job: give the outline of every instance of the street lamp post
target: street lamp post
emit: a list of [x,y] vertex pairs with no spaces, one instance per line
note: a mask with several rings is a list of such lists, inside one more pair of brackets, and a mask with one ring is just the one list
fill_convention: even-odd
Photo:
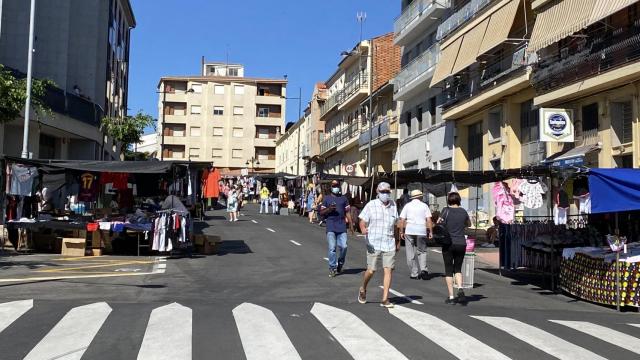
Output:
[[254,165],[260,165],[259,159],[254,158],[256,157],[251,157],[246,163],[246,164],[248,168],[250,164],[251,166],[251,170],[254,170]]
[[35,15],[35,0],[31,0],[29,31],[28,53],[27,76],[26,93],[23,138],[23,145],[21,157],[24,158],[29,158],[28,146],[30,113],[31,102],[32,80],[33,47],[34,37]]

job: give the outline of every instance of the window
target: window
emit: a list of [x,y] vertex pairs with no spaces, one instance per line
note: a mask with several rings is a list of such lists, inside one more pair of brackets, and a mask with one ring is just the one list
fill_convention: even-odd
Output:
[[423,125],[422,121],[423,111],[422,107],[418,107],[417,109],[417,113],[416,115],[418,128],[417,131],[419,131],[423,130]]
[[243,157],[243,153],[242,149],[232,149],[232,158],[237,159],[241,159]]
[[633,120],[632,101],[625,101],[623,102],[612,102],[610,107],[611,111],[611,120],[613,132],[613,146],[619,146],[622,144],[633,142],[632,133]]
[[407,130],[407,136],[411,136],[412,134],[411,128],[412,116],[411,111],[409,111],[405,113],[405,122]]
[[232,136],[237,138],[241,138],[244,137],[244,133],[243,128],[233,128]]
[[437,120],[436,115],[437,117],[436,111],[437,113],[437,98],[434,96],[429,99],[429,112],[431,116],[431,125],[435,125]]
[[228,70],[228,76],[237,77],[239,73],[239,72],[238,68],[231,68],[229,69]]
[[200,149],[198,148],[190,148],[189,151],[189,158],[199,158],[200,156]]
[[488,126],[489,142],[494,142],[500,140],[501,136],[502,120],[503,109],[502,106],[498,106],[489,110],[488,119]]
[[234,88],[234,94],[237,95],[244,95],[245,88],[244,85],[235,85]]
[[190,136],[194,137],[199,136],[197,137],[201,136],[201,128],[199,127],[191,127],[190,130]]
[[449,159],[441,160],[440,163],[440,170],[452,170],[452,160],[450,157]]
[[201,106],[199,105],[191,105],[191,114],[201,114]]
[[269,117],[269,108],[267,107],[262,107],[258,108],[258,117]]
[[224,107],[222,106],[214,106],[214,109],[213,114],[216,115],[224,115]]
[[212,151],[212,157],[215,158],[222,158],[223,156],[223,149],[217,148],[213,148]]
[[194,93],[202,93],[202,84],[198,84],[194,83],[193,85],[192,83],[191,89],[192,89]]
[[244,115],[244,108],[241,106],[234,106],[233,111],[233,115]]
[[593,131],[597,132],[598,128],[598,116],[599,118],[598,109],[598,103],[594,103],[589,105],[582,107],[582,132]]
[[213,130],[213,136],[222,136],[224,135],[224,131],[222,127],[214,127]]
[[224,95],[224,85],[214,85],[214,94],[219,95]]

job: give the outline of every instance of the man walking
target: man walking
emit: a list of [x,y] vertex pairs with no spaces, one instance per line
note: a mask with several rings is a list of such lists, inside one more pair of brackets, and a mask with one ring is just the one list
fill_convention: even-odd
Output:
[[[329,271],[329,277],[334,277],[342,271],[345,262],[347,251],[347,223],[351,223],[350,210],[350,206],[346,197],[341,194],[341,190],[339,182],[335,180],[331,184],[331,194],[325,197],[320,207],[320,214],[325,218],[328,247]],[[337,253],[338,248],[340,253]]]
[[263,212],[263,207],[265,212],[263,213],[268,214],[269,210],[269,194],[270,194],[269,190],[266,185],[264,183],[260,191],[260,202],[261,200],[260,209],[260,214],[262,214]]
[[423,194],[421,190],[412,190],[410,198],[412,200],[405,204],[400,215],[400,238],[405,240],[405,244],[407,263],[411,272],[410,279],[417,279],[428,280],[427,255],[427,228],[429,232],[428,236],[431,237],[433,226],[430,209],[422,200]]
[[395,239],[394,231],[398,218],[397,208],[394,202],[390,200],[390,195],[391,189],[389,184],[385,182],[381,182],[377,188],[378,197],[368,203],[359,215],[360,221],[360,227],[362,234],[366,235],[367,243],[367,269],[364,275],[363,283],[359,290],[358,298],[358,302],[362,304],[366,303],[366,296],[367,286],[377,268],[377,262],[381,260],[384,273],[383,288],[383,294],[380,306],[393,309],[394,305],[388,299],[389,290],[391,285],[392,277],[392,273],[395,263],[395,256],[400,247],[400,243],[399,239]]

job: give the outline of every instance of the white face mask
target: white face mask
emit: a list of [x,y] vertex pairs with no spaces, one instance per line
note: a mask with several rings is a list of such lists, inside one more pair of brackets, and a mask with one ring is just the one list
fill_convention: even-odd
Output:
[[336,187],[333,187],[331,190],[333,194],[337,194],[336,195],[340,193],[340,188]]
[[378,199],[384,203],[386,203],[390,201],[390,194],[388,193],[379,193],[378,195]]

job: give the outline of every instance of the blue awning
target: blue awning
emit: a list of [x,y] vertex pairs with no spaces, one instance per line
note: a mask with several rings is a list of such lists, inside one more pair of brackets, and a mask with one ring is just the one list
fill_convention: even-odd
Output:
[[640,169],[591,169],[589,173],[589,191],[591,195],[592,209],[592,213],[601,213],[616,212],[640,210]]

